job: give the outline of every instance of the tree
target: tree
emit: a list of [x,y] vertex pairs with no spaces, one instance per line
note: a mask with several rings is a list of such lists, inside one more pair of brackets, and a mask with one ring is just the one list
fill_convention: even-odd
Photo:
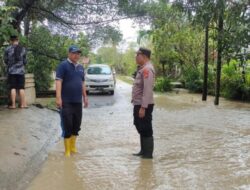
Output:
[[47,0],[6,0],[6,6],[14,6],[18,8],[12,12],[14,19],[12,25],[20,32],[20,23],[26,19],[26,25],[28,29],[30,22],[37,21],[44,22],[42,21],[46,20],[51,23],[57,28],[61,26],[65,29],[73,29],[84,30],[93,29],[93,27],[98,27],[106,25],[111,22],[121,19],[132,17],[140,16],[145,14],[145,10],[141,8],[146,3],[142,0],[134,0],[130,1],[118,0],[114,1],[104,0],[100,1],[96,0],[88,0],[84,1],[74,0],[53,0],[55,1]]
[[[158,61],[162,64],[163,75],[172,75],[177,65],[185,71],[190,67],[197,67],[200,62],[201,58],[201,50],[203,39],[200,28],[194,28],[186,18],[184,14],[177,9],[165,3],[155,5],[154,12],[150,13],[152,18],[152,42],[155,56],[156,56]],[[168,69],[168,73],[164,72]]]
[[0,76],[2,76],[6,75],[6,70],[5,66],[2,62],[3,59],[2,59],[4,48],[3,46],[4,42],[8,41],[11,34],[14,34],[14,28],[9,24],[13,19],[11,16],[11,12],[15,9],[14,7],[2,6],[0,8]]
[[121,60],[119,65],[116,65],[116,70],[117,70],[121,73],[127,75],[132,76],[132,74],[136,71],[137,67],[135,60],[135,54],[137,46],[138,45],[134,43],[130,43],[128,47],[124,53],[122,55]]
[[122,39],[122,35],[120,31],[120,30],[117,29],[113,27],[109,26],[102,26],[104,27],[99,27],[97,28],[87,36],[90,44],[93,47],[97,47],[101,45],[102,44],[110,44],[113,46],[117,46],[118,44]]
[[0,9],[0,46],[1,48],[4,42],[9,40],[9,38],[10,34],[14,33],[14,29],[10,23],[13,19],[13,17],[11,17],[11,13],[14,9],[15,11],[15,7],[5,6],[1,6]]
[[87,55],[89,51],[89,47],[86,38],[83,34],[79,34],[79,38],[76,40],[70,39],[69,37],[56,34],[52,34],[47,28],[39,26],[41,27],[34,27],[29,37],[28,43],[28,53],[29,51],[28,58],[27,71],[33,73],[34,73],[37,92],[49,89],[52,81],[51,74],[55,69],[60,61],[61,61],[67,57],[68,47],[73,44],[78,44],[81,48],[83,52],[83,55]]
[[116,46],[105,46],[107,47],[103,47],[99,48],[97,53],[97,57],[100,57],[98,63],[103,63],[111,65],[109,66],[114,66],[119,64],[121,60],[121,58],[120,54],[117,49]]
[[224,59],[229,61],[233,57],[239,52],[241,48],[249,44],[249,34],[249,4],[248,0],[233,0],[229,1],[221,0],[215,0],[211,1],[205,0],[189,0],[185,1],[181,0],[175,0],[175,5],[186,11],[191,18],[198,19],[202,23],[206,23],[207,19],[209,19],[217,24],[217,33],[216,37],[217,41],[217,51],[218,55],[217,64],[216,96],[215,101],[215,105],[219,105],[220,77],[221,69],[221,65]]

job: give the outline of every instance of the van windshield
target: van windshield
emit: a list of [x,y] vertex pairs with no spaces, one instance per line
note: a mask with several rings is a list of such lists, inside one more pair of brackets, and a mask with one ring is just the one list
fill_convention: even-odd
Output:
[[103,75],[110,75],[111,73],[111,69],[108,67],[90,67],[89,69],[88,67],[87,74],[94,75],[100,75],[98,74]]

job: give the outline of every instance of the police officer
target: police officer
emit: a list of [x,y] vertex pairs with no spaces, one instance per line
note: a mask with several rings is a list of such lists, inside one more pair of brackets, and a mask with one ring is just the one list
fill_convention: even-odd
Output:
[[78,63],[80,57],[81,51],[76,45],[69,46],[68,58],[60,63],[57,69],[56,74],[56,103],[61,113],[61,121],[63,133],[65,149],[65,156],[69,157],[73,153],[77,153],[76,144],[76,139],[80,130],[81,123],[82,117],[82,102],[84,103],[84,107],[88,107],[88,101],[86,92],[86,88],[84,82],[85,81],[84,76],[84,69],[82,65]]
[[148,159],[152,159],[153,157],[154,140],[153,139],[152,118],[152,114],[154,105],[153,94],[153,90],[155,74],[154,67],[150,61],[151,51],[145,48],[139,48],[136,54],[136,62],[138,66],[138,70],[133,84],[132,93],[132,102],[134,106],[133,112],[134,120],[134,124],[140,136],[140,140],[141,148],[140,152],[133,155]]

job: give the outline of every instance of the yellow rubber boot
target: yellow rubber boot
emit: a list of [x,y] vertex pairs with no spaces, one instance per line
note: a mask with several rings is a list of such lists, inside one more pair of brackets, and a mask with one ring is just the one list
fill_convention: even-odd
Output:
[[65,155],[66,157],[70,157],[71,148],[69,147],[71,147],[71,143],[70,138],[65,138],[64,141],[65,151]]
[[70,143],[71,147],[70,148],[72,153],[77,153],[76,142],[76,140],[77,136],[73,135],[72,135],[70,139],[71,141],[70,140],[71,145]]

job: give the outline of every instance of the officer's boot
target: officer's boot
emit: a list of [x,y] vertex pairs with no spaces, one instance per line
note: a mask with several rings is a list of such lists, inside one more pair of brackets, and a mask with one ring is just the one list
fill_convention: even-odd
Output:
[[70,137],[70,148],[72,153],[77,153],[76,142],[76,140],[77,136],[73,135]]
[[64,138],[65,154],[66,157],[70,157],[71,150],[70,149],[70,144],[71,146],[70,142],[70,138]]
[[143,153],[141,157],[145,159],[152,159],[153,157],[154,141],[153,137],[143,137]]
[[132,154],[135,156],[142,156],[143,154],[143,141],[142,143],[143,139],[141,135],[140,136],[140,146],[141,148],[139,152],[137,153]]

